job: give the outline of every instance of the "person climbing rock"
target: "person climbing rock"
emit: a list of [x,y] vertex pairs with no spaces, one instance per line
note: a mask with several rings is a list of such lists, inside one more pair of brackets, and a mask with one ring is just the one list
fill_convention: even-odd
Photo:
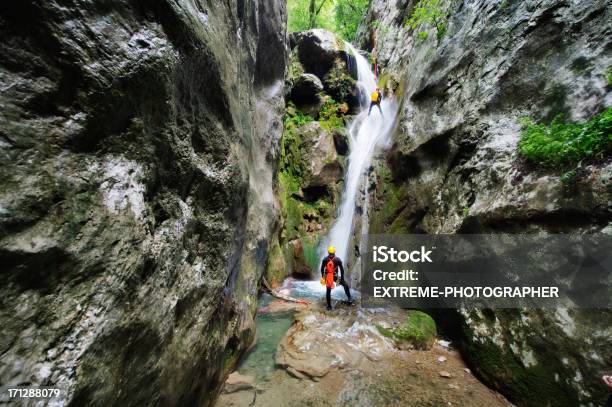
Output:
[[375,88],[377,89],[371,94],[371,103],[369,108],[368,117],[370,114],[373,106],[377,106],[382,116],[384,117],[383,113],[381,108],[382,94],[379,88]]
[[[326,285],[326,292],[327,310],[331,310],[331,290],[335,287],[334,283],[338,282],[338,284],[343,286],[345,292],[348,299],[347,301],[349,304],[353,302],[351,296],[349,287],[344,278],[344,268],[341,259],[335,256],[335,248],[332,246],[328,246],[328,255],[322,260],[321,267],[321,283]],[[340,280],[338,281],[338,269],[340,269]]]

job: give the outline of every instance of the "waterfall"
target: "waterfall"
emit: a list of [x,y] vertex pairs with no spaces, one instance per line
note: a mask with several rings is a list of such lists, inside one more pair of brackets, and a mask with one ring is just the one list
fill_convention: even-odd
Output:
[[353,53],[357,65],[358,81],[357,85],[360,89],[361,99],[361,109],[359,114],[348,126],[351,148],[348,160],[348,169],[345,176],[345,186],[342,199],[337,218],[321,250],[323,252],[328,245],[334,245],[338,256],[346,262],[348,258],[348,247],[351,237],[357,194],[362,183],[376,146],[381,144],[389,135],[394,123],[397,111],[396,101],[392,98],[384,98],[381,105],[384,117],[382,117],[377,107],[373,108],[370,117],[368,111],[370,100],[370,94],[375,91],[377,84],[369,63],[351,44],[346,43],[346,47]]

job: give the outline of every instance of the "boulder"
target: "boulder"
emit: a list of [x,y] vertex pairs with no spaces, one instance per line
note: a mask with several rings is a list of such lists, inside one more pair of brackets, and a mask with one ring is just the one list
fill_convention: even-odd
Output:
[[325,89],[320,79],[316,75],[305,73],[297,77],[290,92],[290,100],[294,102],[297,106],[310,105],[315,105],[319,106],[321,102],[321,98],[320,93]]
[[295,34],[295,42],[297,47],[299,59],[306,72],[314,74],[321,78],[331,69],[336,59],[342,57],[341,52],[339,39],[331,32],[321,29],[314,29],[302,32]]
[[348,306],[337,305],[332,314],[312,306],[298,313],[292,326],[277,347],[276,364],[297,377],[306,377],[316,381],[336,369],[359,369],[363,360],[377,361],[396,352],[394,342],[372,327],[378,325],[394,326],[405,317],[405,311],[393,308],[383,312],[367,309],[363,309],[356,313]]
[[[327,94],[331,96],[336,102],[346,103],[350,110],[354,111],[359,104],[359,93],[356,83],[357,76],[355,58],[344,50],[344,44],[332,33],[319,29],[292,34],[292,37],[296,44],[296,48],[292,53],[293,60],[289,74],[289,81],[295,82],[299,73],[304,72],[316,75],[321,80]],[[299,66],[294,66],[296,59]]]
[[[360,103],[359,92],[356,80],[352,77],[347,65],[345,57],[341,58],[336,58],[331,67],[326,73],[322,79],[323,84],[325,88],[326,93],[330,95],[335,101],[347,104],[351,112],[355,112],[355,109],[359,107]],[[346,55],[345,52],[339,55]]]
[[289,246],[291,250],[293,255],[292,268],[292,273],[295,277],[303,279],[308,279],[312,278],[313,273],[310,266],[307,263],[304,256],[304,248],[301,239],[296,239],[289,242]]
[[321,127],[320,123],[316,122],[311,122],[301,127],[298,131],[300,137],[304,145],[304,156],[307,160],[306,165],[306,172],[302,186],[303,189],[314,187],[323,187],[340,181],[343,177],[343,169],[342,165],[338,159],[338,155],[335,147],[334,138],[330,132]]
[[250,390],[254,388],[254,378],[251,376],[243,375],[237,372],[233,372],[227,378],[224,385],[223,392],[227,394],[245,390]]
[[344,156],[348,155],[349,151],[349,138],[345,130],[344,129],[340,130],[333,130],[333,136],[334,144],[337,154]]

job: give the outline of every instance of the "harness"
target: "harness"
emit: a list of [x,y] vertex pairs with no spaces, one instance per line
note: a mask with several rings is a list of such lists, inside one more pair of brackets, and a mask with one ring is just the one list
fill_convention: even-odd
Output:
[[325,267],[326,273],[325,281],[326,283],[326,287],[330,288],[334,288],[335,286],[334,282],[335,272],[335,265],[333,257],[332,259],[328,259],[328,261]]

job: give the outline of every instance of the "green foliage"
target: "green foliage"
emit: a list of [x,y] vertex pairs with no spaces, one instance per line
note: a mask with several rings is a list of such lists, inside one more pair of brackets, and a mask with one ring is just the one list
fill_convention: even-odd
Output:
[[335,30],[341,37],[350,42],[355,39],[355,34],[359,25],[362,21],[368,6],[370,0],[335,0]]
[[573,180],[577,173],[576,174],[576,170],[570,170],[561,175],[560,179],[562,182],[566,184],[569,183]]
[[[322,28],[331,31],[335,31],[335,25],[333,0],[287,0],[288,14],[288,28],[289,32],[297,32],[315,28]],[[314,17],[310,10],[312,1],[314,4],[314,8],[315,12]]]
[[336,62],[326,75],[324,81],[328,94],[333,97],[336,101],[345,102],[349,100],[352,92],[356,85],[356,81],[347,73],[345,64],[343,63]]
[[[436,30],[437,39],[440,40],[445,36],[447,23],[447,12],[443,6],[444,4],[443,0],[419,0],[414,9],[410,17],[406,22],[407,26],[413,29],[423,25],[432,25]],[[418,39],[425,39],[429,36],[426,34],[421,34],[425,31],[421,31],[418,35]]]
[[302,158],[302,152],[300,148],[302,143],[296,131],[300,127],[312,121],[312,117],[305,115],[295,107],[294,103],[290,103],[287,107],[284,122],[284,132],[281,141],[280,154],[281,152],[280,165],[281,171],[286,173],[291,179],[296,179],[296,183],[301,179],[304,173],[304,164]]
[[285,129],[294,130],[314,120],[308,115],[303,114],[300,110],[296,108],[292,102],[289,102],[286,110],[286,114],[284,119]]
[[612,87],[612,66],[609,66],[606,71],[606,75],[607,85],[611,87]]
[[382,335],[389,337],[401,342],[409,342],[417,349],[426,349],[430,348],[434,341],[437,334],[436,325],[433,319],[426,313],[419,311],[410,311],[407,320],[397,328],[393,329],[387,329],[377,325],[377,328]]
[[[315,28],[322,28],[334,32],[345,40],[350,41],[354,40],[356,31],[364,16],[370,0],[287,0],[288,10],[288,28],[289,32],[297,32]],[[314,3],[314,15],[311,7]]]
[[429,37],[429,33],[426,31],[422,31],[417,34],[417,38],[421,40],[425,40]]
[[324,129],[331,131],[335,129],[342,129],[344,126],[344,122],[340,114],[339,108],[340,108],[339,104],[335,100],[331,98],[327,98],[320,110],[319,122]]
[[558,118],[553,120],[551,124],[536,124],[529,118],[522,119],[523,129],[519,146],[519,153],[528,160],[541,166],[553,168],[562,168],[577,164],[585,159],[600,158],[612,152],[612,108],[608,108],[584,123],[564,123]]
[[389,27],[383,25],[381,21],[377,19],[371,22],[371,28],[377,31],[380,35],[385,36],[389,31]]

